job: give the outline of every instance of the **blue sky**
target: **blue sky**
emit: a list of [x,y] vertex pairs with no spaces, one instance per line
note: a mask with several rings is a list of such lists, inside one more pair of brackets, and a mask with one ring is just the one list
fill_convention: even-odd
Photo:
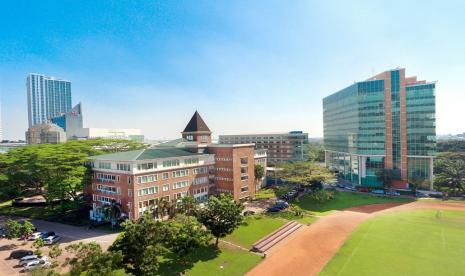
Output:
[[0,86],[4,139],[23,138],[27,127],[27,112],[25,78],[30,71],[72,80],[73,104],[82,101],[86,127],[141,128],[148,138],[177,138],[196,108],[215,134],[302,130],[314,137],[322,137],[322,98],[372,74],[397,67],[407,67],[407,73],[429,81],[437,81],[437,130],[439,134],[465,132],[465,127],[461,119],[465,117],[465,2],[460,1],[185,1],[3,1],[0,13]]

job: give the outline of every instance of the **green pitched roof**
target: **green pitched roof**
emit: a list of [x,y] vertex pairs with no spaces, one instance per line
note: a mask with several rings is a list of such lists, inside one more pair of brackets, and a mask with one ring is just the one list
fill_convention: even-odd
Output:
[[128,161],[145,160],[161,158],[178,157],[184,156],[199,155],[199,153],[190,152],[184,149],[176,148],[162,148],[158,149],[148,148],[150,149],[135,150],[131,151],[108,154],[101,155],[89,157],[94,160],[103,160],[124,161]]

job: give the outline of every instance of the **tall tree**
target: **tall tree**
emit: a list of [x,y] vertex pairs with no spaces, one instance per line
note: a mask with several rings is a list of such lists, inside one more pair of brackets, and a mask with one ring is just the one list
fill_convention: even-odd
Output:
[[106,218],[107,219],[111,222],[112,227],[115,227],[118,221],[121,217],[122,213],[122,207],[120,203],[115,200],[113,200],[109,203],[111,204],[106,204],[102,206],[102,208]]
[[465,193],[465,160],[444,160],[439,163],[441,167],[436,174],[434,178],[434,185],[436,189],[449,193],[451,195],[459,196]]
[[123,267],[123,257],[121,251],[113,251],[103,252],[99,244],[94,242],[86,243],[79,242],[74,244],[68,245],[65,249],[74,255],[69,261],[71,268],[69,274],[72,276],[78,276],[82,275],[97,276],[101,275],[106,276],[114,275],[115,271]]
[[[110,246],[109,250],[113,252],[122,252],[123,256],[123,262],[127,271],[136,275],[154,275],[158,269],[158,261],[157,257],[167,250],[162,245],[164,238],[164,234],[162,222],[154,220],[151,214],[146,213],[136,222],[129,220],[125,221],[122,225],[124,232],[120,234],[116,241]],[[150,270],[154,274],[147,274]]]
[[178,204],[178,208],[182,214],[184,214],[188,216],[194,216],[196,212],[197,208],[197,201],[191,196],[186,196],[182,198],[181,199]]
[[212,237],[209,231],[203,228],[203,226],[195,217],[182,215],[177,215],[174,219],[163,222],[163,242],[166,248],[170,249],[174,253],[180,258],[182,258],[189,253],[200,247],[208,245],[208,244]]
[[219,238],[231,233],[239,226],[243,218],[241,213],[244,207],[241,203],[235,203],[231,196],[221,194],[218,196],[211,196],[206,203],[205,208],[199,210],[198,215],[198,220],[205,225],[206,228],[210,230],[213,235],[216,238],[215,245],[218,246]]
[[296,163],[281,164],[280,166],[281,170],[278,171],[278,177],[285,181],[293,183],[302,184],[308,187],[313,185],[316,183],[331,183],[335,181],[334,174],[324,167],[316,164],[312,162],[294,162]]

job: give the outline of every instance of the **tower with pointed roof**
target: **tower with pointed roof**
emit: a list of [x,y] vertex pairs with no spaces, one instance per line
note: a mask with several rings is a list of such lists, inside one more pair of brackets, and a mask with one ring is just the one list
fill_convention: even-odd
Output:
[[197,144],[210,144],[211,142],[211,135],[212,133],[200,115],[196,110],[194,114],[182,133],[182,137],[188,141],[197,142]]

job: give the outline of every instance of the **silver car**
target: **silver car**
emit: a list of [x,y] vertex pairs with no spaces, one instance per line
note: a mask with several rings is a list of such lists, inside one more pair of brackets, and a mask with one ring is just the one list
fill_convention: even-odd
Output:
[[23,270],[24,272],[31,271],[42,268],[49,268],[51,265],[52,264],[48,261],[38,259],[29,262],[25,264]]
[[19,264],[21,266],[25,266],[27,263],[35,261],[40,260],[48,261],[48,257],[46,256],[32,255],[28,255],[30,256],[26,256],[20,259]]

